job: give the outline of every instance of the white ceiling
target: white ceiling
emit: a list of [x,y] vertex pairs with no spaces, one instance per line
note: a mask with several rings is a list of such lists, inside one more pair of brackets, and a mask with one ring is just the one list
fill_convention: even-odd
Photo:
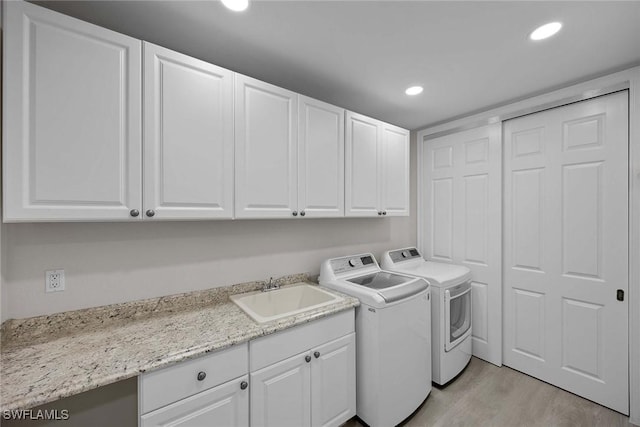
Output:
[[[56,1],[50,0],[37,3],[93,23],[182,52],[289,89],[316,98],[411,129],[416,129],[610,72],[640,64],[640,1],[496,2],[470,1],[253,1],[247,11],[240,13],[228,11],[217,0],[197,1]],[[535,43],[528,40],[528,33],[538,25],[555,20],[563,21],[565,28],[554,38]],[[424,93],[413,98],[404,95],[404,88],[418,83],[425,87]]]

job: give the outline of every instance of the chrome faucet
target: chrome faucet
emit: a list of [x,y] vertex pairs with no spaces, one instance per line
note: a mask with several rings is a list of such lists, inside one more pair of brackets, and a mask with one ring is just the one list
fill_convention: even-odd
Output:
[[273,277],[270,277],[270,279],[267,283],[267,281],[264,282],[262,290],[264,292],[272,290],[275,290],[280,288],[280,285],[276,282],[273,281]]

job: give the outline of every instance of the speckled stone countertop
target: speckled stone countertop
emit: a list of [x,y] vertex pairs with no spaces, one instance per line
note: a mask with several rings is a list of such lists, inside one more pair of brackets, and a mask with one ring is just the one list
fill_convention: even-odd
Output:
[[[357,299],[328,290],[343,297],[341,302],[263,324],[256,323],[228,299],[230,295],[257,290],[262,287],[262,282],[251,282],[233,286],[145,300],[18,320],[9,320],[3,324],[0,360],[0,410],[27,409],[135,376],[143,372],[160,368],[320,318],[357,306]],[[286,276],[278,280],[283,285],[305,282],[310,283],[305,275]]]

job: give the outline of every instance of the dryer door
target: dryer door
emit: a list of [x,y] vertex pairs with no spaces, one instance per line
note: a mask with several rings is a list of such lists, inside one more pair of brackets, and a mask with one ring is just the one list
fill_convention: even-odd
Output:
[[446,332],[445,351],[450,351],[471,334],[471,286],[469,281],[465,283],[445,290],[445,316]]

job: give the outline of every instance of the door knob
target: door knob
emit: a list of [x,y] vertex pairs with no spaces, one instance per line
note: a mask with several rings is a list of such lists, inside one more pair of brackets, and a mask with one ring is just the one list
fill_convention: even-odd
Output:
[[311,360],[311,356],[307,355],[306,357],[305,355],[305,360],[308,364]]
[[135,209],[131,209],[133,210],[130,210],[130,214],[132,217],[136,217],[139,216],[140,213],[139,210]]
[[248,383],[246,381],[242,381],[240,385],[240,387],[243,391],[244,390],[248,387]]
[[314,357],[317,358],[321,357],[320,356],[320,352],[316,351],[314,353]]
[[146,215],[149,217],[153,217],[155,214],[154,210],[149,209],[149,210],[146,211]]
[[206,377],[206,372],[202,371],[200,371],[197,375],[197,380],[199,381],[203,381]]

